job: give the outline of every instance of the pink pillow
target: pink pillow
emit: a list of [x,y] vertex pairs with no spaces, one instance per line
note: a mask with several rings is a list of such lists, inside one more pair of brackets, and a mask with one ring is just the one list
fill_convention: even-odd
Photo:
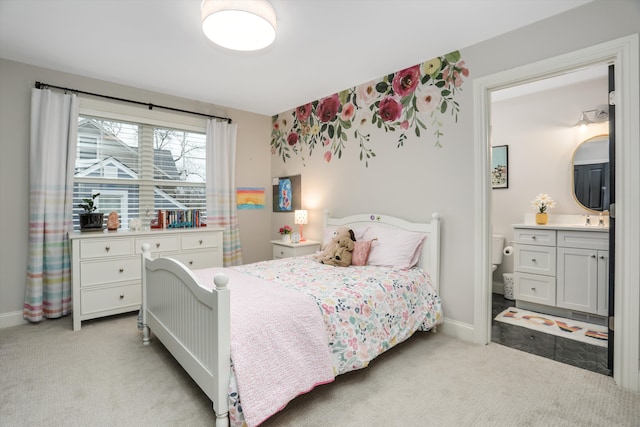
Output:
[[354,248],[352,252],[352,260],[351,265],[358,266],[362,266],[367,265],[367,261],[369,256],[370,250],[373,240],[368,240],[366,241],[363,240],[354,242]]
[[378,240],[371,245],[368,261],[368,265],[387,266],[405,270],[415,266],[419,258],[423,243],[426,235],[422,233],[407,231],[395,228],[378,227],[372,226],[367,229],[362,240],[370,240],[377,238]]

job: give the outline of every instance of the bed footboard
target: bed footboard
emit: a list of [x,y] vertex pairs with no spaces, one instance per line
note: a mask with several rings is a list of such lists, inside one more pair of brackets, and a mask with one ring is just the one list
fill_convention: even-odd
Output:
[[178,261],[168,258],[151,259],[150,245],[144,244],[142,248],[142,312],[143,344],[149,344],[151,330],[155,335],[212,401],[216,417],[216,427],[225,427],[229,426],[228,413],[228,392],[230,372],[230,295],[227,287],[228,277],[222,273],[214,277],[215,288],[210,290],[200,286],[198,280],[189,269]]

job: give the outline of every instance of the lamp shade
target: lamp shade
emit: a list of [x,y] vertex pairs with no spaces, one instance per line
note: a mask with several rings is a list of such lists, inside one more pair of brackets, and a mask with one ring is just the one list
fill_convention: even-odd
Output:
[[307,210],[295,210],[294,215],[294,223],[297,224],[304,225],[308,224],[308,214]]
[[203,0],[201,7],[203,32],[211,41],[225,48],[241,51],[253,51],[267,47],[275,40],[276,28],[276,16],[274,10],[268,1],[264,0]]

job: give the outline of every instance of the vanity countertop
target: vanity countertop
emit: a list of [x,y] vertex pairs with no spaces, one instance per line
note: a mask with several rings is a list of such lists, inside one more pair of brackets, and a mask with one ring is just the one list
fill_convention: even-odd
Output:
[[609,226],[601,226],[597,225],[597,218],[595,225],[564,224],[548,224],[544,225],[532,224],[513,224],[514,229],[515,228],[546,229],[555,230],[566,230],[579,231],[602,232],[609,232]]

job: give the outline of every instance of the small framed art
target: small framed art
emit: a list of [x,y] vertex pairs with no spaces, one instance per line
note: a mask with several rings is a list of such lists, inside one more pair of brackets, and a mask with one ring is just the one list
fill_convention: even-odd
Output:
[[491,158],[492,166],[491,175],[492,189],[499,189],[508,188],[508,148],[507,144],[502,146],[496,146],[492,147]]

